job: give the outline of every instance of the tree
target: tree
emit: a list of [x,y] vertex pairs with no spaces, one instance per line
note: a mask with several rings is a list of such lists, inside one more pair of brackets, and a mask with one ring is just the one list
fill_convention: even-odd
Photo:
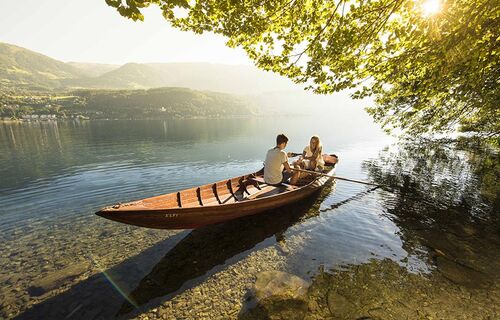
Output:
[[[498,40],[500,9],[496,0],[442,0],[374,0],[335,1],[319,0],[252,0],[246,1],[222,0],[106,0],[107,4],[116,8],[121,15],[134,20],[144,20],[141,9],[150,5],[158,5],[167,21],[174,27],[199,33],[211,32],[228,37],[227,46],[244,48],[257,67],[284,75],[317,93],[326,94],[346,89],[354,89],[353,98],[374,97],[375,105],[366,110],[389,131],[397,127],[410,134],[417,134],[452,131],[458,129],[498,138],[500,134],[499,82],[500,78]],[[434,12],[425,9],[430,5],[441,6],[441,10]]]

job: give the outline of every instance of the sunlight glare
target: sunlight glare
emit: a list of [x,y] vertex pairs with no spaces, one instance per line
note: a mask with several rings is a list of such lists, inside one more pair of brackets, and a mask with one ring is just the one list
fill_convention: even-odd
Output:
[[439,0],[426,0],[422,5],[422,11],[424,16],[428,17],[438,13],[441,9],[441,1]]

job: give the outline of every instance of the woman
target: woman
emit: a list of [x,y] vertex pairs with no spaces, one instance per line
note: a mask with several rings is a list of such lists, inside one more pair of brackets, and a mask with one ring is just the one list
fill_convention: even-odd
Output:
[[322,156],[322,145],[318,136],[311,137],[309,145],[304,148],[303,153],[301,159],[299,159],[298,164],[302,167],[307,170],[311,170],[322,171],[324,167],[325,163]]

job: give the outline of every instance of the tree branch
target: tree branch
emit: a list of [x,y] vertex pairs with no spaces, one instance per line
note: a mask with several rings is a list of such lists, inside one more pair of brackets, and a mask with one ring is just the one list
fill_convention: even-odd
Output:
[[340,0],[339,2],[330,16],[325,25],[316,35],[313,40],[309,42],[308,46],[300,53],[299,54],[289,55],[287,58],[299,56],[293,64],[294,66],[299,61],[303,54],[309,50],[312,46],[319,38],[320,36],[332,22],[339,7],[341,3],[345,3],[345,1],[344,0]]

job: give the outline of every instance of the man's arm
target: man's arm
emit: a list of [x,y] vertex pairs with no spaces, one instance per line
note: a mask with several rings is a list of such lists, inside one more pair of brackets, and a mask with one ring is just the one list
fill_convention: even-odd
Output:
[[283,163],[285,169],[288,173],[292,173],[293,172],[288,162],[289,161]]

